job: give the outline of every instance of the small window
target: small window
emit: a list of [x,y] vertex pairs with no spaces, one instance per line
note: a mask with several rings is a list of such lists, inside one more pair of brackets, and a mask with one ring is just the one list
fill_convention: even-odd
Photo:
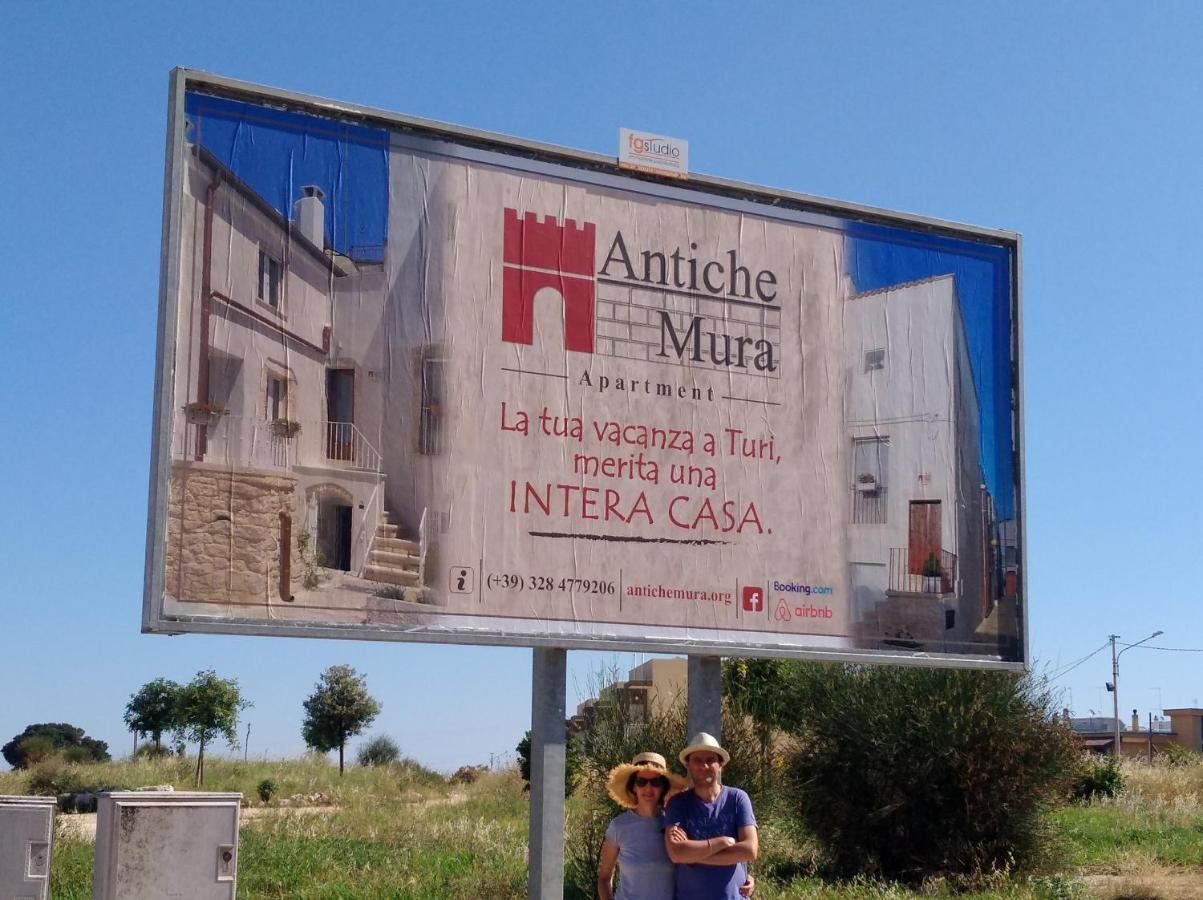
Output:
[[885,348],[877,348],[865,352],[864,371],[869,372],[877,370],[884,370],[886,353]]
[[282,263],[260,248],[259,258],[258,299],[278,311],[280,307],[282,276],[283,268]]
[[267,378],[266,399],[266,419],[273,422],[287,419],[287,384],[284,377],[270,373]]
[[426,357],[422,360],[421,377],[421,396],[419,452],[426,455],[434,455],[442,452],[443,415],[443,358]]

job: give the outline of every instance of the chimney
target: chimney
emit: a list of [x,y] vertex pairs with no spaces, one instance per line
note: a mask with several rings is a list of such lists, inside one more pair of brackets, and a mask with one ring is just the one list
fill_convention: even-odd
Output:
[[1131,718],[1132,728],[1133,732],[1138,732],[1141,730],[1138,712],[1136,709],[1133,709]]
[[315,185],[306,185],[301,188],[302,195],[294,204],[294,222],[300,233],[319,249],[325,250],[324,193],[321,188]]

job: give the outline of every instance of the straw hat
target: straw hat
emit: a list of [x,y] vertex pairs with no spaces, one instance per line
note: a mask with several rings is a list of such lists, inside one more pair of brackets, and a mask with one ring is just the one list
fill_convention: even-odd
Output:
[[694,752],[705,751],[717,754],[721,759],[724,766],[729,762],[730,754],[723,748],[713,736],[705,732],[699,732],[680,753],[678,758],[683,765],[687,765],[687,757]]
[[662,755],[652,752],[644,752],[636,755],[631,762],[618,765],[610,771],[607,781],[607,789],[610,796],[616,803],[628,809],[634,809],[637,805],[635,798],[627,790],[627,783],[632,774],[639,773],[661,776],[667,780],[669,787],[664,799],[682,791],[686,785],[685,779],[667,770],[667,763]]

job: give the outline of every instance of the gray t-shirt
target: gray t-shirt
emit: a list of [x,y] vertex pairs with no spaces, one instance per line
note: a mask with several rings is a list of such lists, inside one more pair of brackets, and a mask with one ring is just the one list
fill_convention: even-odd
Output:
[[619,849],[618,863],[619,883],[614,900],[672,900],[674,893],[674,868],[667,856],[664,844],[664,821],[662,815],[644,817],[628,810],[610,821],[605,838]]

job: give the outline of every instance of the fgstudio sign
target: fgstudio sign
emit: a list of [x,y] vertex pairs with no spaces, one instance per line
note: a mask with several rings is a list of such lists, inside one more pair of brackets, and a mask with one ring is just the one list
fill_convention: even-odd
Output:
[[619,167],[684,178],[688,173],[688,141],[650,133],[633,131],[626,128],[620,128],[618,161]]

